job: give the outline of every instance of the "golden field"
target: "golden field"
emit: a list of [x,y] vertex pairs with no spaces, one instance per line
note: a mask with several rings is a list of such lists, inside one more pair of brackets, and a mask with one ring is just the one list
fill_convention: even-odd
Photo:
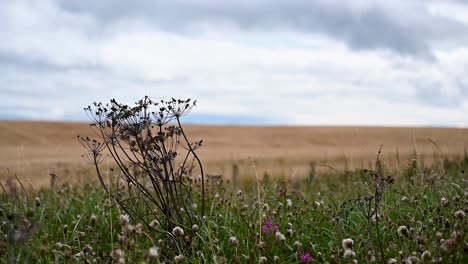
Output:
[[[444,128],[359,127],[331,127],[261,126],[219,126],[185,125],[185,130],[192,141],[203,139],[203,145],[199,153],[207,173],[221,173],[227,178],[231,177],[233,164],[238,164],[241,177],[254,177],[254,171],[248,157],[254,158],[258,174],[268,173],[275,176],[294,177],[306,175],[311,162],[315,162],[318,173],[330,170],[329,166],[341,171],[358,168],[370,168],[375,162],[379,148],[382,146],[381,158],[388,167],[404,167],[416,152],[419,160],[430,163],[443,157],[462,157],[468,144],[468,129]],[[33,122],[0,121],[0,179],[18,177],[25,180],[35,187],[48,184],[50,172],[58,175],[60,179],[84,181],[94,179],[91,165],[87,164],[80,156],[86,152],[77,141],[77,135],[93,135],[87,123]]]

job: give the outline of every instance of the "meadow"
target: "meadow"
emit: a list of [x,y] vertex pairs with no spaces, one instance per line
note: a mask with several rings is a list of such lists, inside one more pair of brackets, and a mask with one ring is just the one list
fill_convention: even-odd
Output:
[[[186,130],[191,139],[204,139],[199,155],[207,174],[222,174],[223,182],[205,178],[204,214],[195,214],[189,225],[185,223],[166,230],[158,220],[146,223],[122,209],[115,197],[108,195],[98,183],[91,165],[84,163],[80,155],[85,152],[76,140],[76,134],[89,135],[89,125],[77,123],[2,122],[0,140],[1,152],[0,254],[2,263],[28,262],[33,263],[466,263],[468,259],[467,221],[468,205],[468,157],[466,153],[468,129],[418,128],[286,127],[243,127],[187,126]],[[194,195],[188,212],[201,209],[201,182],[191,182],[190,189]],[[105,160],[103,171],[109,175],[116,164]]]

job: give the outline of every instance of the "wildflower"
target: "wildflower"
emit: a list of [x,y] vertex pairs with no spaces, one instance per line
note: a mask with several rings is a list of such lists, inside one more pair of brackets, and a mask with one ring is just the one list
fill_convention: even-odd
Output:
[[160,247],[164,247],[166,244],[164,239],[158,239],[158,241],[157,242]]
[[260,242],[256,245],[260,250],[264,249],[265,245],[266,245],[265,242],[262,241]]
[[298,241],[295,241],[293,245],[294,252],[295,251],[299,251],[302,246],[302,243]]
[[354,243],[354,241],[352,239],[348,238],[342,240],[342,245],[345,250],[350,249],[352,249],[352,247]]
[[292,200],[290,199],[286,199],[287,207],[290,208],[293,206]]
[[376,261],[376,259],[372,251],[373,250],[369,250],[366,257],[368,263],[370,263]]
[[454,213],[455,218],[457,218],[461,220],[465,217],[465,212],[463,210],[459,210]]
[[259,263],[267,263],[267,258],[263,256],[261,258],[260,256]]
[[124,226],[128,224],[129,222],[129,215],[127,214],[122,214],[121,216],[120,214],[119,220],[121,225]]
[[174,257],[174,259],[176,263],[180,263],[180,262],[184,261],[184,256],[182,255],[178,255]]
[[396,264],[399,262],[394,258],[390,258],[387,263],[390,264]]
[[300,258],[300,263],[307,263],[311,260],[311,256],[309,252],[306,253],[301,255]]
[[322,200],[317,200],[314,202],[316,207],[322,207],[324,203],[324,201]]
[[269,237],[270,232],[277,232],[279,231],[279,227],[273,224],[273,222],[269,219],[268,218],[262,226],[262,232],[266,234],[267,237]]
[[349,249],[345,249],[345,251],[343,255],[344,258],[349,258],[347,259],[355,258],[356,256],[356,254],[352,249],[348,248]]
[[118,240],[119,244],[123,246],[124,244],[125,246],[128,240],[127,236],[125,235],[118,235]]
[[452,238],[446,240],[440,245],[441,249],[447,253],[452,253],[456,247],[457,246],[457,242],[456,239]]
[[92,214],[94,215],[91,215],[90,219],[90,223],[92,227],[93,226],[94,227],[97,221],[97,219],[96,215]]
[[239,190],[237,192],[237,196],[240,197],[241,197],[243,193],[241,192],[243,191]]
[[444,196],[442,199],[441,197],[440,204],[441,206],[446,207],[448,206],[449,202]]
[[160,224],[158,220],[152,220],[149,225],[151,226],[149,227],[153,227],[153,228],[157,226],[157,225],[161,225]]
[[41,202],[39,197],[35,197],[35,204],[38,208],[41,204]]
[[275,263],[279,262],[279,258],[276,254],[273,258],[273,259]]
[[174,228],[172,232],[173,235],[177,237],[178,236],[183,236],[184,234],[184,232],[182,228],[177,226],[177,227]]
[[406,264],[417,264],[421,263],[421,260],[415,256],[412,256],[408,257],[405,261]]
[[238,241],[236,237],[234,236],[233,236],[229,238],[229,243],[234,247],[236,247],[238,245]]
[[192,230],[195,234],[199,229],[199,226],[195,224],[192,226]]
[[409,231],[407,227],[405,226],[399,226],[397,230],[398,235],[401,236],[409,237]]
[[430,252],[426,250],[427,251],[425,251],[421,254],[421,258],[424,263],[426,263],[430,261],[431,259],[431,254]]
[[152,259],[156,259],[159,255],[159,249],[156,247],[151,247],[146,254],[147,258],[151,260]]
[[277,243],[281,243],[280,242],[285,240],[285,236],[280,232],[278,230],[275,234],[275,239]]
[[109,255],[112,259],[117,260],[124,257],[124,252],[120,249],[115,249],[111,251]]

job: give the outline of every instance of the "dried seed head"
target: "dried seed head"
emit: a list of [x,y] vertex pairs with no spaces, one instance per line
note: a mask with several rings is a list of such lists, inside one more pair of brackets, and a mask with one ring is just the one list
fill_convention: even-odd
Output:
[[182,228],[177,226],[177,227],[174,228],[172,232],[174,236],[183,236],[184,234],[184,232]]
[[41,201],[39,197],[35,197],[35,204],[38,208],[41,204]]
[[455,218],[457,218],[461,220],[465,217],[465,212],[463,210],[459,210],[454,213]]
[[124,257],[124,252],[120,249],[115,249],[111,251],[109,255],[112,259],[117,260],[123,257]]
[[199,226],[195,224],[192,226],[192,230],[194,233],[198,232],[199,228]]
[[449,203],[449,202],[444,196],[442,199],[441,197],[440,204],[442,207],[447,207]]
[[426,250],[427,251],[425,251],[421,254],[421,258],[424,263],[425,261],[425,263],[430,261],[431,259],[431,254],[430,252]]
[[263,256],[259,258],[259,263],[267,263],[267,258],[264,256]]
[[405,263],[410,264],[417,264],[421,263],[421,260],[415,256],[409,256],[405,261]]
[[280,232],[278,230],[275,234],[275,239],[277,243],[279,243],[285,240],[285,236]]
[[129,215],[127,214],[123,214],[121,215],[120,215],[119,219],[121,227],[122,226],[124,226],[128,224],[129,222]]
[[159,248],[155,247],[151,247],[146,254],[147,258],[151,260],[156,259],[159,255]]
[[176,263],[180,263],[184,261],[184,256],[182,255],[178,255],[174,257],[174,259]]
[[356,257],[356,253],[351,249],[345,249],[345,253],[344,251],[343,257],[347,259],[351,259]]
[[399,226],[397,230],[398,235],[401,236],[409,237],[409,231],[407,227],[405,226]]
[[457,245],[457,241],[455,239],[451,238],[446,240],[445,240],[440,247],[441,247],[441,249],[447,253],[452,253],[456,247]]
[[294,252],[295,251],[299,251],[301,249],[302,245],[302,243],[298,241],[295,241],[293,245]]
[[96,215],[92,214],[94,215],[91,215],[90,220],[90,224],[93,228],[94,227],[97,221],[97,219]]
[[354,242],[351,238],[347,238],[342,240],[342,245],[345,250],[349,249],[351,250],[353,246]]
[[238,241],[236,237],[234,236],[233,236],[229,238],[229,243],[232,245],[230,246],[236,247],[238,245]]

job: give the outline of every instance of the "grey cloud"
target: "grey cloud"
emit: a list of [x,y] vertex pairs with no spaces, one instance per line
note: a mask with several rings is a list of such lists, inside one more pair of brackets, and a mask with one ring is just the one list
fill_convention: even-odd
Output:
[[450,19],[430,15],[425,9],[425,1],[416,1],[406,5],[404,1],[400,2],[393,1],[389,3],[394,8],[386,8],[375,3],[356,11],[352,6],[352,2],[332,1],[275,1],[275,5],[270,1],[238,1],[234,2],[218,1],[160,1],[156,0],[118,1],[105,0],[97,1],[71,0],[58,0],[60,7],[69,12],[93,15],[103,26],[110,26],[115,22],[123,21],[127,19],[142,19],[163,30],[185,33],[198,23],[210,23],[216,25],[223,23],[231,23],[248,30],[279,30],[288,29],[302,32],[321,33],[346,42],[353,49],[386,49],[405,55],[413,55],[430,56],[430,42],[439,40],[459,42],[468,33],[467,26]]
[[104,66],[96,64],[88,63],[62,64],[51,61],[49,58],[43,58],[35,56],[18,54],[13,51],[4,51],[0,50],[0,67],[5,68],[12,68],[24,70],[31,70],[35,72],[60,72],[72,70],[81,70],[92,71],[103,70]]

